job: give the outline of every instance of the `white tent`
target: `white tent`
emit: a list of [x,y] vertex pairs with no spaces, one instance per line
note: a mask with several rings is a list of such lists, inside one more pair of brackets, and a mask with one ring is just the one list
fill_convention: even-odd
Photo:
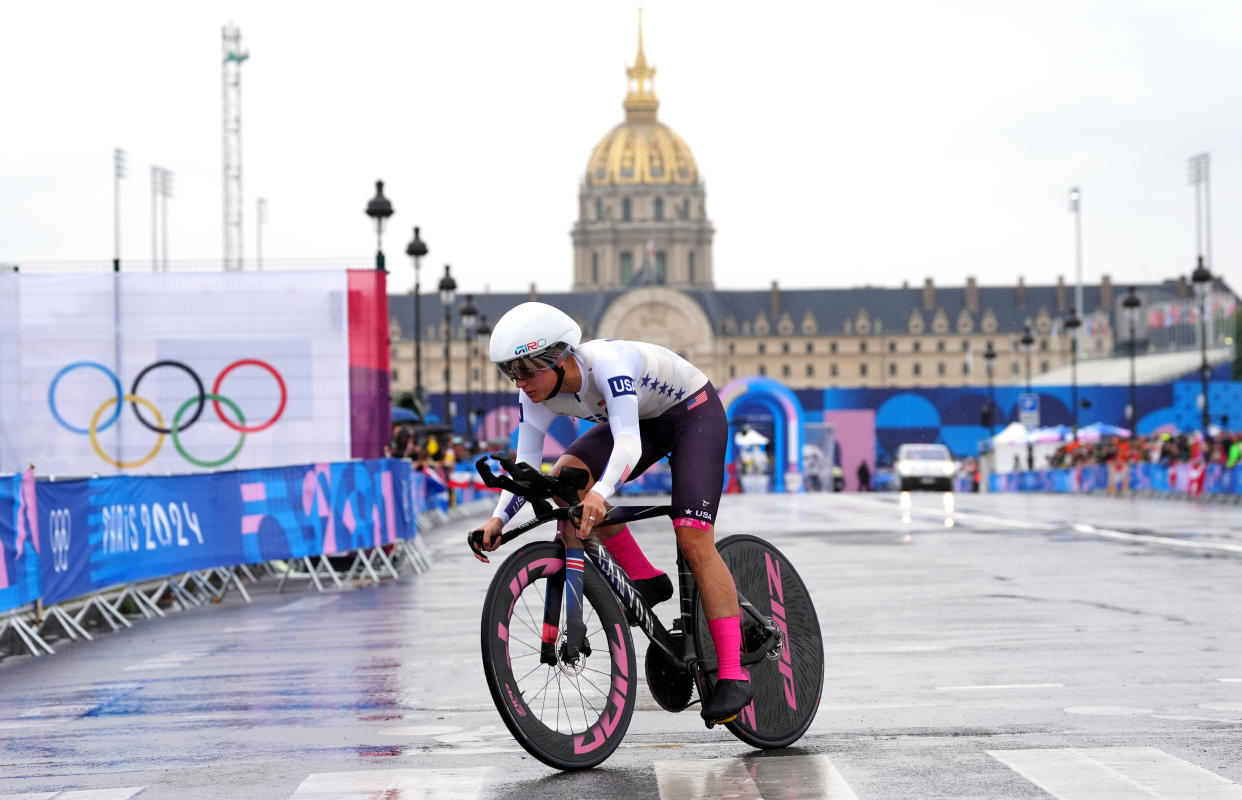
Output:
[[992,441],[994,446],[1005,445],[1025,445],[1027,433],[1027,429],[1020,422],[1014,421],[993,437]]
[[1036,469],[1048,469],[1048,458],[1062,445],[1062,439],[1054,429],[1041,429],[1029,431],[1020,423],[1015,421],[995,436],[992,440],[994,455],[994,471],[998,473],[1006,473],[1026,470],[1028,465],[1028,447]]
[[770,440],[757,431],[752,428],[748,428],[743,431],[736,434],[734,440],[735,444],[742,447],[755,446],[766,446]]

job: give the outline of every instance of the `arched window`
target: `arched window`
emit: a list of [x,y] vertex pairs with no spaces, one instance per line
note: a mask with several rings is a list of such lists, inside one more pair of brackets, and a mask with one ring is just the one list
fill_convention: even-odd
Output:
[[664,202],[662,197],[656,197],[654,200],[654,219],[657,221],[663,221],[664,217]]
[[603,199],[597,198],[595,202],[595,212],[597,221],[602,221],[604,218],[604,208],[602,200]]
[[592,283],[599,283],[599,257],[597,252],[592,252]]
[[632,204],[631,199],[627,197],[628,198],[623,198],[622,205],[622,220],[627,222],[632,220]]

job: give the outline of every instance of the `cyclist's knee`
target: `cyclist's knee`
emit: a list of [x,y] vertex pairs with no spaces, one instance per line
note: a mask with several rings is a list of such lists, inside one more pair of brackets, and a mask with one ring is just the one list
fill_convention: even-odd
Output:
[[678,546],[692,564],[696,562],[701,558],[715,553],[714,536],[713,527],[701,528],[694,526],[680,526],[675,529]]
[[[593,486],[595,479],[587,465],[578,457],[568,453],[564,453],[558,459],[550,470],[552,476],[559,476],[560,472],[565,468],[575,468],[583,470],[587,473],[587,482],[585,486],[579,493],[579,498],[583,497],[588,490]],[[558,498],[554,501],[559,505],[564,505]]]

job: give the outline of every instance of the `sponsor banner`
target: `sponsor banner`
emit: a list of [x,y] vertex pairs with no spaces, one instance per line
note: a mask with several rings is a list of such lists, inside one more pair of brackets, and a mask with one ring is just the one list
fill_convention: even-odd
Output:
[[377,458],[382,456],[391,436],[390,376],[388,314],[385,271],[349,271],[348,276],[350,429],[351,439],[351,457],[356,458]]
[[0,497],[0,544],[4,549],[7,587],[0,587],[0,611],[40,597],[49,605],[113,586],[198,569],[344,552],[390,543],[415,536],[411,463],[394,458],[169,477],[110,477],[37,483],[28,472],[25,480],[4,477]]
[[37,505],[33,472],[0,476],[0,612],[26,604],[39,597],[39,547]]
[[0,469],[18,470],[33,462],[40,474],[65,475],[187,473],[350,458],[350,375],[346,272],[291,273],[115,273],[99,275],[6,275],[0,306],[13,306],[7,321],[0,313],[0,369],[17,379],[0,381]]

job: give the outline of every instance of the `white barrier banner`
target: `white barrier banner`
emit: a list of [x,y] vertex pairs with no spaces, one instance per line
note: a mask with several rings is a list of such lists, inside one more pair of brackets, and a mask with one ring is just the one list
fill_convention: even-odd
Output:
[[348,459],[350,455],[347,272],[112,273],[99,275],[0,274],[0,473],[34,464],[39,473],[64,475],[178,473]]

